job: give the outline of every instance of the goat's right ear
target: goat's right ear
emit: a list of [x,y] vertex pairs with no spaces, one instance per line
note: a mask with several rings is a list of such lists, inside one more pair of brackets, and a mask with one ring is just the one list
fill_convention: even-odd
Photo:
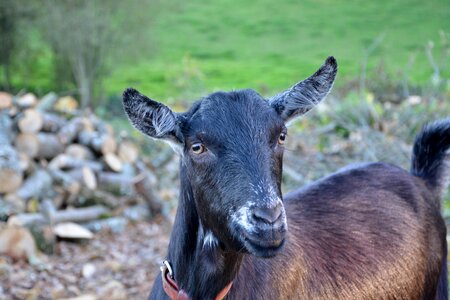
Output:
[[130,121],[135,128],[147,135],[153,138],[162,139],[177,144],[182,144],[184,140],[178,123],[177,114],[173,112],[170,108],[161,103],[152,100],[141,94],[136,90],[128,87],[123,94],[123,103],[124,109]]
[[287,122],[309,111],[327,96],[333,85],[337,72],[337,63],[334,57],[330,56],[320,68],[310,77],[296,84],[292,87],[269,100],[270,105],[274,108],[281,117]]

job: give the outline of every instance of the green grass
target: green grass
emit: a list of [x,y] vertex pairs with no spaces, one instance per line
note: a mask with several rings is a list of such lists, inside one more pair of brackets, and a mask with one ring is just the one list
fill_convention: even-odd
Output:
[[[361,61],[368,46],[383,33],[385,37],[383,41],[370,56],[368,74],[373,76],[375,67],[381,63],[394,80],[399,78],[412,54],[416,57],[410,76],[411,84],[424,85],[430,81],[432,70],[425,55],[424,47],[431,39],[436,43],[435,53],[439,51],[439,31],[450,33],[450,0],[382,0],[374,1],[352,0],[260,0],[256,1],[220,0],[211,1],[193,0],[166,0],[145,12],[149,21],[133,15],[129,16],[135,22],[142,23],[143,30],[140,40],[152,42],[151,50],[136,49],[140,44],[129,43],[129,49],[118,59],[113,60],[112,72],[108,75],[102,87],[104,96],[119,95],[125,87],[132,86],[157,99],[174,103],[193,100],[204,94],[218,89],[225,90],[244,88],[253,88],[265,94],[273,94],[314,72],[329,54],[337,58],[340,67],[337,85],[342,85],[359,76]],[[13,83],[17,89],[24,88],[42,94],[54,89],[53,66],[50,50],[39,38],[40,34],[34,34],[26,41],[30,48],[13,72]],[[442,75],[450,77],[450,67]],[[71,91],[74,87],[67,87],[64,91]]]
[[369,68],[383,62],[388,72],[395,77],[404,69],[411,54],[417,54],[410,77],[413,84],[424,84],[429,81],[432,71],[423,50],[428,41],[433,40],[439,45],[439,30],[450,32],[450,1],[446,0],[387,0],[373,1],[351,0],[311,0],[253,1],[219,0],[207,2],[199,0],[184,1],[172,0],[159,9],[157,20],[149,28],[145,39],[153,39],[156,51],[125,66],[120,66],[107,80],[105,86],[109,94],[119,93],[125,86],[133,86],[158,99],[192,100],[205,92],[220,89],[228,90],[250,87],[271,94],[314,72],[328,55],[334,55],[340,64],[339,83],[358,76],[362,58],[368,46],[381,34],[386,34],[383,42],[369,58]]

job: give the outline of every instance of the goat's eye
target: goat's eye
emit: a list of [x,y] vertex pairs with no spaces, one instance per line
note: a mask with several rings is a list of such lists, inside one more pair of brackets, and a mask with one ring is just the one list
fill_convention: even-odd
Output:
[[195,154],[200,154],[206,151],[206,147],[201,143],[196,143],[191,146],[192,153],[193,152]]
[[279,136],[278,140],[278,144],[283,145],[285,143],[286,137],[286,133],[281,133]]

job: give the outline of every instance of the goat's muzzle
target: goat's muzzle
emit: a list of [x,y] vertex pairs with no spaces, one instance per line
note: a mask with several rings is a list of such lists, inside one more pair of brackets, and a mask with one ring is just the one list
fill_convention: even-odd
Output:
[[282,248],[287,230],[286,219],[284,208],[281,200],[275,207],[261,206],[255,206],[247,211],[247,216],[248,224],[243,228],[242,233],[243,241],[246,248],[249,252],[257,256],[264,257],[271,257],[277,254],[280,249]]

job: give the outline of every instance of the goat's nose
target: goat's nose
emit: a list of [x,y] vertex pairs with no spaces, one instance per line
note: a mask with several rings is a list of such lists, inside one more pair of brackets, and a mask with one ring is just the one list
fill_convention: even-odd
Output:
[[257,207],[253,209],[253,218],[257,221],[261,221],[266,223],[271,224],[275,223],[280,217],[282,213],[282,206],[280,202],[275,208],[261,207]]

